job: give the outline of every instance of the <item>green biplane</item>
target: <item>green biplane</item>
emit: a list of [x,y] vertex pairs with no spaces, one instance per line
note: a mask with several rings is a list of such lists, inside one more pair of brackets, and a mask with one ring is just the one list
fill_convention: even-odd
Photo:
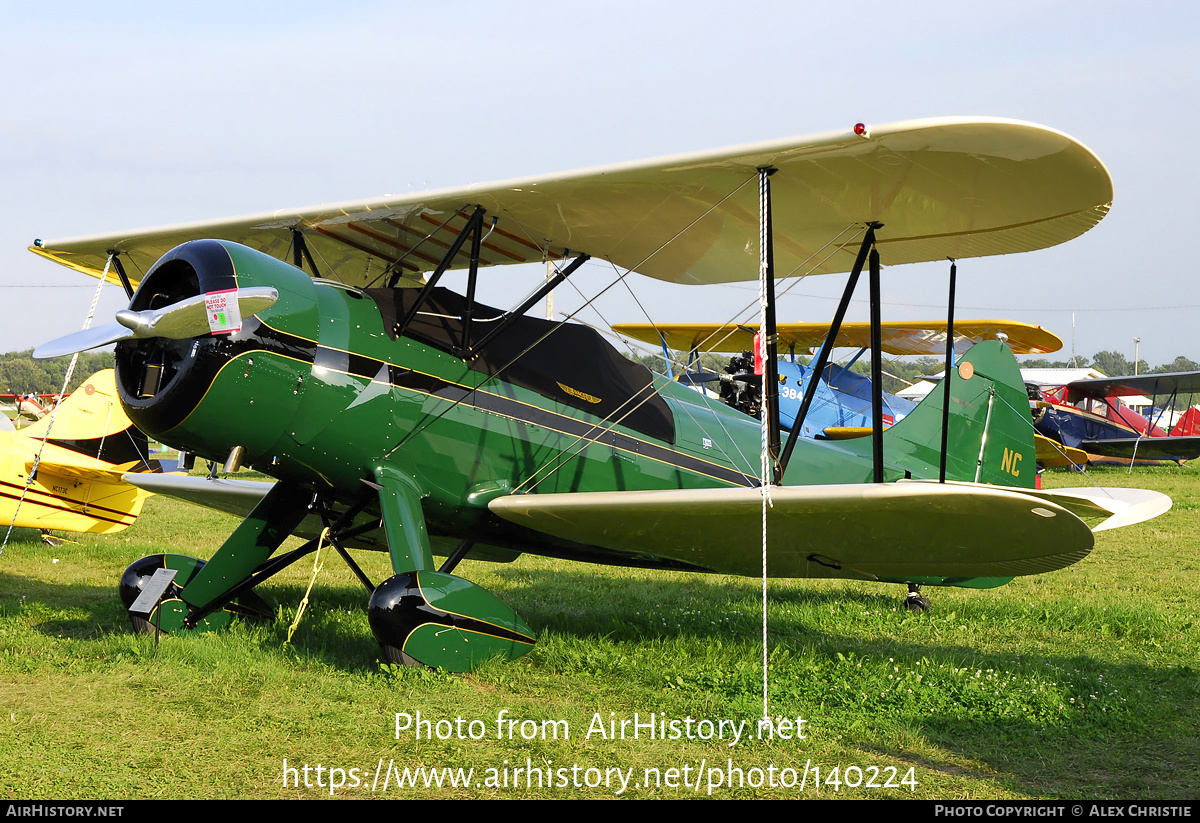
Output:
[[[253,587],[317,548],[318,540],[275,556],[288,534],[323,531],[368,588],[370,623],[387,660],[465,670],[492,656],[519,657],[534,644],[534,632],[494,596],[451,572],[463,557],[509,561],[523,551],[596,563],[747,575],[849,578],[906,584],[916,608],[920,585],[991,586],[1076,563],[1093,547],[1093,532],[1162,514],[1170,499],[1138,490],[1036,492],[1033,431],[1023,382],[1012,354],[998,341],[980,343],[959,359],[951,380],[896,426],[859,441],[815,442],[766,433],[769,460],[760,463],[761,423],[624,359],[590,328],[524,316],[544,291],[503,312],[475,300],[476,279],[487,266],[559,260],[551,289],[593,256],[642,275],[698,285],[813,272],[852,272],[832,334],[868,261],[877,329],[880,255],[890,264],[1028,251],[1070,240],[1102,220],[1113,196],[1108,172],[1089,150],[1064,134],[1032,124],[993,119],[942,119],[902,123],[501,183],[34,245],[33,252],[123,285],[132,302],[113,322],[45,345],[36,354],[49,356],[114,342],[120,400],[138,428],[172,446],[212,460],[249,465],[278,479],[272,487],[179,479],[180,494],[249,514],[207,562],[171,553],[146,557],[126,570],[120,589],[137,627],[177,631],[215,628],[259,607]],[[355,564],[346,547],[388,550],[395,576],[375,584]],[[437,285],[449,269],[467,270],[465,296]],[[764,560],[763,492],[769,492]]]

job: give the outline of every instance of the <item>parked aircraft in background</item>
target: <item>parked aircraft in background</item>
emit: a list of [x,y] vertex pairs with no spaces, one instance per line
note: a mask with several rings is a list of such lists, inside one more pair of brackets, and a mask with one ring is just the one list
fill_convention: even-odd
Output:
[[[126,473],[162,471],[162,463],[149,457],[147,437],[134,427],[118,401],[112,369],[95,373],[60,404],[43,450],[42,443],[51,422],[51,414],[18,431],[0,432],[0,524],[49,530],[112,534],[133,524],[149,494],[121,480]],[[30,479],[38,452],[42,451],[36,474]]]
[[[1027,384],[1037,430],[1041,434],[1063,445],[1084,451],[1091,462],[1184,461],[1200,458],[1200,409],[1189,408],[1169,432],[1160,425],[1178,397],[1200,391],[1200,371],[1077,380],[1058,387]],[[1158,411],[1149,419],[1125,405],[1121,399],[1144,395]]]
[[25,424],[21,421],[37,421],[47,414],[61,396],[57,394],[9,394],[0,394],[0,402],[11,402],[14,409],[13,429]]
[[[757,373],[753,362],[759,324],[626,324],[613,325],[614,332],[644,342],[662,345],[668,368],[675,358],[670,351],[686,352],[686,370],[678,376],[679,381],[712,389],[727,405],[757,417],[761,403],[761,357]],[[870,378],[850,369],[870,349],[870,323],[842,323],[833,348],[859,349],[845,365],[828,364],[800,432],[806,437],[841,439],[868,434],[871,428],[872,398]],[[806,353],[827,343],[829,323],[781,323],[777,325],[778,349],[788,349],[789,359],[778,363],[779,396],[778,409],[781,428],[792,430],[812,369],[796,361],[797,352]],[[1014,354],[1050,353],[1062,348],[1062,340],[1038,326],[1007,320],[969,320],[954,322],[955,352],[961,355],[978,342],[995,338],[1005,342]],[[894,356],[918,355],[941,356],[946,352],[947,323],[943,321],[900,321],[881,323],[882,351]],[[883,426],[892,426],[916,406],[913,402],[884,392]],[[736,353],[721,374],[699,370],[699,355],[711,352]]]

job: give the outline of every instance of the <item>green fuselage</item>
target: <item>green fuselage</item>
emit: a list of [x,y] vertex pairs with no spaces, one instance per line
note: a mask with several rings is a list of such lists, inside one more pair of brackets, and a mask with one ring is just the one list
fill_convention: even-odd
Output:
[[[173,446],[219,461],[236,445],[245,448],[245,463],[276,478],[306,484],[346,504],[361,496],[382,465],[414,481],[431,536],[477,538],[482,544],[612,562],[612,552],[568,543],[506,523],[488,513],[487,501],[503,494],[699,488],[758,485],[760,423],[667,378],[648,376],[673,418],[674,442],[667,442],[505,380],[505,373],[483,373],[452,353],[409,337],[389,336],[377,302],[359,290],[311,278],[293,266],[234,244],[223,244],[229,255],[238,287],[271,285],[281,293],[278,302],[235,333],[174,343],[158,391],[138,394],[148,355],[145,347],[118,352],[119,385],[131,418],[148,433]],[[868,437],[862,441],[818,442],[801,439],[784,478],[787,485],[863,483],[872,475]],[[923,436],[888,438],[888,477],[937,477],[937,442]],[[973,452],[951,460],[949,479],[974,480],[976,456]],[[568,391],[573,374],[550,375]],[[628,562],[654,566],[653,558],[630,558]]]

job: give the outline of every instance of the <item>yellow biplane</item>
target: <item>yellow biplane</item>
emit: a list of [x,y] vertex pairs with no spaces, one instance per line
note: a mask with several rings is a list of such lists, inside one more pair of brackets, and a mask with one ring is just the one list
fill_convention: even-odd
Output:
[[[62,402],[55,416],[48,415],[20,431],[0,432],[0,522],[24,528],[105,534],[124,530],[136,520],[148,493],[121,480],[124,473],[162,470],[162,465],[149,457],[147,437],[135,428],[119,403],[112,369],[98,372]],[[34,464],[40,449],[41,457],[34,474]]]

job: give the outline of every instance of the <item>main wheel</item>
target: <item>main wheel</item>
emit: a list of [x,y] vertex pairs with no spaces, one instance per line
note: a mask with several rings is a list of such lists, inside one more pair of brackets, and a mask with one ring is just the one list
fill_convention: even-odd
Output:
[[930,600],[920,594],[921,586],[920,584],[909,583],[907,596],[904,604],[907,609],[918,614],[927,611],[931,608],[931,604]]
[[368,619],[386,661],[393,664],[441,668],[456,672],[470,671],[486,660],[495,657],[514,659],[531,649],[535,641],[532,630],[495,596],[474,584],[450,574],[428,571],[397,574],[380,584],[371,596],[368,608]]
[[[167,632],[183,628],[189,609],[180,597],[183,589],[205,567],[206,561],[188,556],[173,554],[158,554],[145,557],[127,567],[119,582],[119,593],[127,611],[134,603],[149,580],[157,570],[164,568],[177,570],[176,576],[164,592],[159,604],[151,615],[152,619],[129,613],[131,624],[135,633],[155,633],[157,623],[159,629]],[[270,619],[274,610],[255,592],[248,592],[229,602],[220,610],[203,619],[195,628],[200,630],[222,628],[228,625],[234,615]]]

